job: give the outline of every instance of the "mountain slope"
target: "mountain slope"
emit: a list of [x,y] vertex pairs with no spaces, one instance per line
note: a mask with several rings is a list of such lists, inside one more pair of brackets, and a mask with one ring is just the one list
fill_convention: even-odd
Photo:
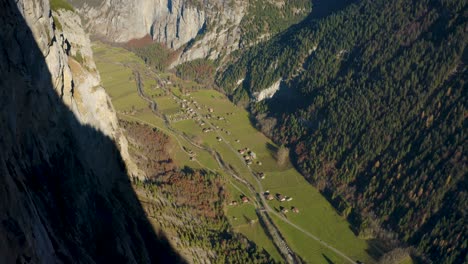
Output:
[[[162,235],[155,234],[130,184],[121,152],[126,147],[116,123],[116,117],[104,91],[98,85],[98,77],[93,69],[92,57],[84,51],[89,50],[89,40],[78,31],[73,31],[74,35],[67,34],[67,27],[76,26],[80,19],[71,12],[51,12],[48,1],[8,1],[0,2],[0,101],[0,129],[2,136],[0,140],[0,254],[3,263],[68,263],[123,262],[127,263],[182,262],[181,258],[175,253]],[[61,17],[68,18],[60,22]]]
[[194,0],[172,0],[154,1],[150,0],[138,1],[107,0],[103,1],[87,0],[69,0],[84,19],[85,28],[95,37],[111,42],[122,43],[150,36],[152,41],[162,44],[166,47],[178,51],[178,57],[172,66],[188,61],[207,58],[215,60],[240,48],[252,45],[259,41],[265,40],[305,17],[310,9],[310,0],[302,0],[287,1],[281,0],[210,0],[206,1]]
[[[326,17],[318,18],[312,15],[305,21],[266,43],[253,48],[235,59],[218,77],[218,83],[237,102],[250,102],[250,110],[256,115],[259,127],[279,142],[287,144],[293,151],[295,162],[307,178],[329,196],[339,210],[358,226],[363,237],[390,236],[375,226],[380,226],[396,231],[400,240],[415,246],[435,263],[460,263],[466,260],[468,233],[466,219],[467,184],[466,179],[467,152],[466,121],[467,6],[465,1],[360,1]],[[279,80],[280,88],[271,99],[255,103],[255,95]]]

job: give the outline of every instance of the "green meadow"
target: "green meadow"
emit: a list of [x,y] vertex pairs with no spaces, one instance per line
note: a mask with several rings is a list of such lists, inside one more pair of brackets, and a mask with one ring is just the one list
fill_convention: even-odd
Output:
[[[112,47],[96,42],[93,47],[96,63],[102,79],[102,84],[111,98],[119,118],[143,123],[157,128],[169,136],[174,146],[173,155],[177,165],[181,167],[186,166],[216,171],[225,177],[230,196],[228,202],[237,201],[238,205],[225,205],[225,212],[234,230],[241,233],[269,253],[277,260],[281,260],[280,255],[259,222],[252,202],[243,204],[240,198],[243,194],[252,199],[256,199],[248,188],[222,169],[210,153],[193,145],[193,141],[219,154],[225,164],[229,165],[235,173],[252,184],[258,193],[261,189],[269,190],[272,195],[281,194],[292,198],[292,200],[281,202],[275,199],[267,203],[278,213],[270,215],[290,247],[305,260],[310,263],[347,263],[347,261],[311,237],[283,220],[286,219],[311,234],[342,252],[352,259],[370,263],[376,262],[369,252],[374,251],[367,241],[356,237],[351,230],[347,221],[341,217],[322,195],[312,186],[289,164],[279,166],[275,158],[278,146],[253,127],[245,110],[234,105],[222,94],[213,90],[199,90],[183,94],[184,85],[191,89],[195,84],[181,80],[171,73],[162,74],[150,71],[141,59],[125,49]],[[201,117],[200,121],[190,118],[178,121],[170,121],[172,131],[167,128],[163,119],[153,114],[148,107],[148,103],[138,96],[133,70],[140,72],[146,94],[156,101],[160,113],[169,117],[176,115],[184,116],[179,100],[195,101],[201,109],[197,109],[193,103],[188,103]],[[237,151],[245,148],[255,152],[256,156],[249,168],[254,172],[263,172],[267,176],[261,181],[251,174],[243,157]],[[161,79],[172,81],[163,91],[157,84]],[[205,134],[202,129],[210,127],[214,130]],[[193,151],[195,158],[191,160],[187,150]],[[300,210],[298,214],[290,211],[293,206]],[[290,212],[283,214],[280,208],[286,208]],[[211,115],[210,120],[205,117]]]

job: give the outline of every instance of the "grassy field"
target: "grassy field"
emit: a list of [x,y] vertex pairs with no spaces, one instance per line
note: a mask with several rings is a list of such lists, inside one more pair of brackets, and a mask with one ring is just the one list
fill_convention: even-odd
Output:
[[[273,154],[277,146],[252,126],[249,120],[247,112],[235,106],[221,94],[212,90],[205,90],[190,94],[192,98],[202,106],[202,113],[208,114],[207,109],[213,108],[212,116],[220,116],[223,120],[209,121],[219,127],[218,132],[222,129],[231,133],[220,132],[225,140],[217,142],[217,132],[203,133],[201,127],[191,120],[175,123],[174,127],[190,135],[202,137],[204,142],[221,154],[226,161],[230,164],[244,177],[256,185],[252,177],[248,172],[244,163],[233,150],[227,146],[231,145],[235,149],[248,148],[256,153],[257,157],[256,161],[260,161],[263,165],[252,164],[251,168],[257,172],[262,172],[266,173],[266,178],[261,180],[264,190],[268,190],[273,194],[280,194],[294,198],[288,202],[280,202],[275,199],[269,202],[270,206],[279,212],[281,207],[289,209],[293,206],[301,210],[298,214],[290,212],[284,216],[298,226],[319,237],[327,243],[332,245],[354,259],[363,261],[367,263],[374,261],[367,253],[369,246],[367,241],[359,239],[352,232],[347,221],[342,218],[320,193],[307,182],[295,169],[288,165],[282,167],[278,166]],[[316,241],[302,234],[275,216],[274,220],[293,249],[306,260],[315,263],[326,262],[324,254],[335,263],[340,263],[340,258],[335,257],[334,253],[325,249]]]
[[[281,207],[289,209],[293,206],[299,209],[299,213],[290,212],[281,217],[273,216],[273,220],[292,249],[309,263],[345,263],[344,259],[283,220],[285,218],[341,251],[353,259],[369,263],[375,262],[368,252],[372,250],[366,241],[356,237],[351,230],[347,221],[340,216],[321,194],[304,179],[290,164],[278,167],[275,157],[277,146],[252,126],[246,111],[233,105],[225,96],[213,90],[200,90],[183,95],[184,85],[190,88],[195,84],[177,79],[174,75],[168,74],[157,76],[149,71],[142,61],[132,53],[120,48],[113,48],[97,43],[93,48],[98,69],[101,75],[103,86],[110,95],[120,118],[141,122],[155,127],[169,135],[174,145],[173,155],[178,167],[189,166],[195,168],[204,168],[216,171],[225,177],[231,195],[230,199],[238,201],[239,205],[234,206],[226,205],[226,213],[233,228],[244,235],[271,254],[275,259],[280,260],[280,255],[261,226],[252,204],[240,204],[240,195],[252,196],[247,188],[223,171],[213,157],[207,152],[192,145],[183,135],[219,153],[225,163],[230,165],[237,174],[251,183],[259,192],[260,188],[237,150],[247,148],[256,153],[257,158],[250,167],[255,172],[263,172],[267,175],[261,182],[263,190],[268,190],[273,194],[281,194],[294,198],[290,202],[268,201],[269,205],[279,212]],[[196,101],[200,109],[195,110],[203,117],[199,122],[192,119],[171,122],[171,126],[178,132],[174,133],[166,128],[163,120],[152,113],[148,108],[148,103],[138,96],[133,72],[136,68],[141,73],[146,93],[157,102],[159,112],[168,116],[182,114],[179,99],[174,99],[174,95],[190,101]],[[158,86],[156,78],[172,81],[164,93]],[[201,130],[211,125],[219,128],[207,133]],[[190,160],[188,149],[195,154],[195,160]],[[211,119],[205,118],[210,113]],[[191,107],[195,109],[195,105],[191,103]],[[200,121],[206,124],[201,126]],[[221,142],[217,138],[222,137]]]

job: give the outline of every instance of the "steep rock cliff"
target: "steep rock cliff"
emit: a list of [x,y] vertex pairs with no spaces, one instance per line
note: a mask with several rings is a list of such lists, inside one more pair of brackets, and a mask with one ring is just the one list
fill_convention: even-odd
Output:
[[[131,187],[121,154],[125,140],[120,135],[113,110],[104,91],[98,86],[99,78],[95,72],[86,36],[73,27],[79,27],[79,19],[71,13],[58,13],[52,17],[48,1],[7,0],[0,2],[0,112],[0,212],[0,253],[3,263],[20,263],[123,262],[127,263],[174,262],[181,261],[163,237],[154,233]],[[70,58],[67,53],[82,58],[77,60]],[[66,28],[74,28],[68,34]],[[68,18],[60,20],[63,15]]]
[[244,0],[220,0],[199,1],[177,0],[133,0],[129,1],[117,0],[107,0],[100,2],[95,2],[87,0],[72,0],[71,2],[85,19],[85,28],[95,36],[113,42],[124,42],[134,39],[138,39],[150,34],[154,41],[165,44],[168,48],[177,49],[190,42],[197,40],[197,44],[188,46],[183,52],[179,61],[185,61],[205,57],[217,58],[221,52],[228,52],[237,49],[240,37],[239,25],[244,15],[248,2]]

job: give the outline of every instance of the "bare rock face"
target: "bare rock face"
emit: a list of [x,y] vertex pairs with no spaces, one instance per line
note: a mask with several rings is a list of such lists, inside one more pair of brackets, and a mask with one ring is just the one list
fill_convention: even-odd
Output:
[[170,48],[176,49],[196,36],[205,23],[206,17],[205,12],[192,5],[188,4],[186,0],[106,0],[90,5],[91,1],[75,0],[70,2],[75,5],[78,11],[85,19],[85,26],[91,34],[109,41],[116,42],[126,42],[133,39],[141,38],[151,33],[154,40],[158,42],[164,43]]
[[57,89],[60,89],[61,96],[63,101],[71,110],[80,122],[90,125],[112,138],[119,144],[121,154],[128,168],[129,174],[136,176],[143,177],[143,172],[139,170],[131,159],[128,153],[128,145],[127,141],[118,125],[118,119],[108,96],[105,91],[100,85],[100,77],[97,71],[93,57],[90,41],[81,24],[81,19],[75,12],[60,9],[52,14],[56,18],[58,25],[55,34],[58,41],[52,43],[51,48],[56,52],[49,52],[46,61]]
[[0,213],[0,255],[3,263],[169,263],[182,261],[162,236],[155,234],[130,184],[122,154],[123,140],[119,133],[114,112],[107,96],[99,86],[99,77],[94,69],[88,39],[79,28],[79,19],[72,12],[52,14],[47,0],[6,0],[0,2],[0,97]]
[[93,36],[112,42],[126,42],[133,39],[138,39],[150,34],[154,41],[165,44],[168,48],[177,49],[188,43],[196,41],[196,44],[187,46],[175,64],[194,59],[207,57],[215,59],[222,53],[226,54],[238,48],[240,37],[239,25],[246,11],[248,0],[210,0],[206,1],[196,0],[106,0],[95,2],[88,0],[72,0],[71,2],[77,9],[80,15],[84,17],[85,27]]

